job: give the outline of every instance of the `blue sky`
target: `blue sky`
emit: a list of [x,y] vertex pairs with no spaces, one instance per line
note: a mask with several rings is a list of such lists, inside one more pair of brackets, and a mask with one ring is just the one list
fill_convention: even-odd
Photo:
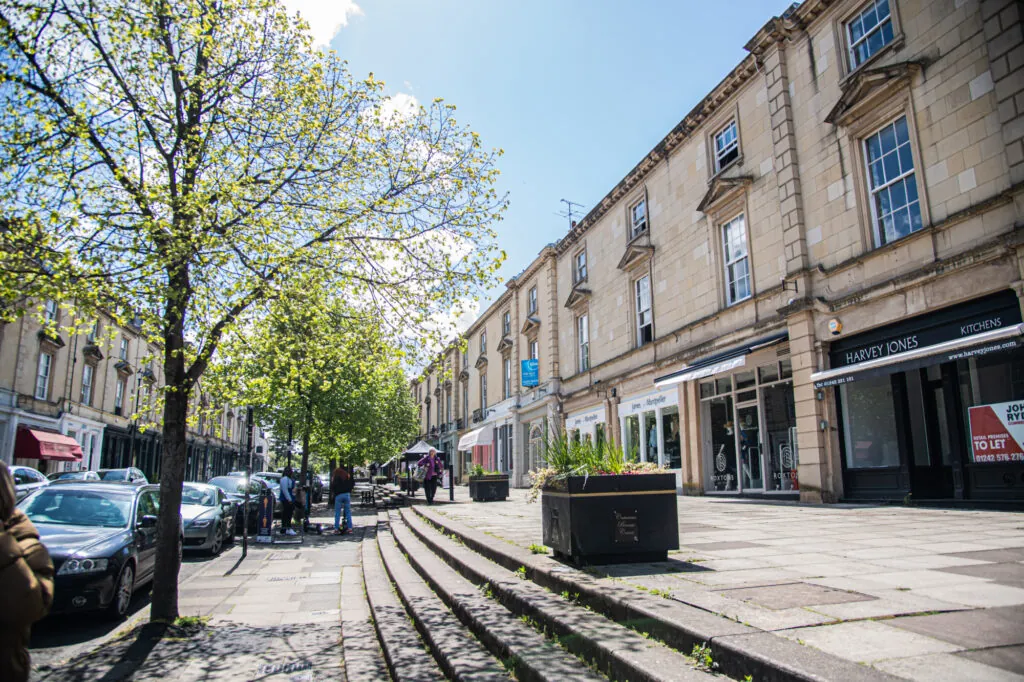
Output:
[[[487,146],[504,148],[499,189],[509,193],[510,207],[498,230],[500,244],[509,255],[502,271],[503,282],[523,269],[544,246],[565,234],[568,222],[556,214],[564,209],[561,198],[581,203],[584,215],[745,55],[743,46],[772,15],[781,15],[790,2],[770,0],[731,0],[727,2],[568,0],[501,2],[484,0],[339,0],[291,0],[296,4],[322,5],[318,11],[344,13],[333,25],[342,24],[330,44],[360,77],[371,71],[386,83],[388,95],[411,95],[423,103],[439,96],[456,105],[458,118],[478,132]],[[308,15],[316,32],[333,19]],[[485,295],[480,307],[485,308],[503,289],[503,285]]]

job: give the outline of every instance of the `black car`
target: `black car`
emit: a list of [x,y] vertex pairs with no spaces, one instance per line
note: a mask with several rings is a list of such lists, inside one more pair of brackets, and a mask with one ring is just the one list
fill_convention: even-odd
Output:
[[[210,480],[209,484],[220,488],[229,499],[238,503],[234,527],[236,533],[241,531],[244,527],[244,499],[246,482],[244,476],[229,476],[216,477]],[[256,533],[259,499],[262,491],[269,488],[266,482],[261,479],[253,477],[249,486],[250,501],[249,499],[248,529],[250,533]]]
[[56,481],[24,498],[18,505],[35,525],[53,561],[56,574],[54,602],[50,613],[103,610],[120,619],[127,614],[134,591],[152,579],[155,565],[159,486],[124,482]]

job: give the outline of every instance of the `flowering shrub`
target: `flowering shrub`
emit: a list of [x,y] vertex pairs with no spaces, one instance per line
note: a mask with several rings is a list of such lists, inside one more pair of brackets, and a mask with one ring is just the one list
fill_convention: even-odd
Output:
[[563,433],[545,436],[544,449],[547,466],[530,472],[531,486],[527,501],[534,503],[543,489],[566,490],[569,476],[625,475],[657,473],[666,471],[654,463],[638,462],[635,451],[628,458],[621,448],[607,441],[595,444],[589,440],[578,442]]

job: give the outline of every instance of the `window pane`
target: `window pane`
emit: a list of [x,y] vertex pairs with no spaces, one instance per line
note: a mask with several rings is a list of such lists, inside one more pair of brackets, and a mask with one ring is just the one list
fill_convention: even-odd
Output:
[[895,139],[895,131],[893,125],[889,125],[878,132],[880,138],[881,146],[884,153],[895,148],[896,144]]
[[907,202],[904,181],[900,181],[891,186],[889,193],[891,200],[891,205],[893,210],[900,208],[906,205]]
[[778,380],[779,376],[777,364],[773,363],[771,364],[762,366],[758,368],[760,382],[764,383]]
[[727,393],[731,391],[732,387],[731,377],[728,376],[724,377],[715,379],[716,393],[720,395],[720,394]]
[[886,375],[840,386],[844,425],[846,463],[848,468],[854,469],[898,466],[900,461],[894,404],[890,376]]
[[753,370],[741,372],[734,375],[735,385],[737,389],[747,388],[755,385],[755,375]]
[[715,392],[715,386],[713,381],[700,383],[700,398],[708,398],[713,396]]
[[704,417],[710,431],[710,439],[711,451],[707,453],[711,481],[710,489],[717,491],[737,491],[737,470],[732,398],[726,397],[713,399],[703,403]]
[[884,173],[886,181],[894,179],[900,175],[899,158],[896,153],[888,153],[883,158]]

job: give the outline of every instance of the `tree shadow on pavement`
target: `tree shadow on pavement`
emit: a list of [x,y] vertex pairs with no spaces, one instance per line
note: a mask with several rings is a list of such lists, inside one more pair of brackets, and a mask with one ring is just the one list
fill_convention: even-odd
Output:
[[288,680],[306,671],[303,679],[338,679],[342,672],[339,630],[336,626],[288,625],[261,626],[234,624],[224,624],[193,628],[182,628],[151,623],[139,627],[88,655],[53,670],[39,670],[33,678],[34,682],[120,682],[128,679],[138,682],[172,679],[193,680],[198,682],[246,680]]

